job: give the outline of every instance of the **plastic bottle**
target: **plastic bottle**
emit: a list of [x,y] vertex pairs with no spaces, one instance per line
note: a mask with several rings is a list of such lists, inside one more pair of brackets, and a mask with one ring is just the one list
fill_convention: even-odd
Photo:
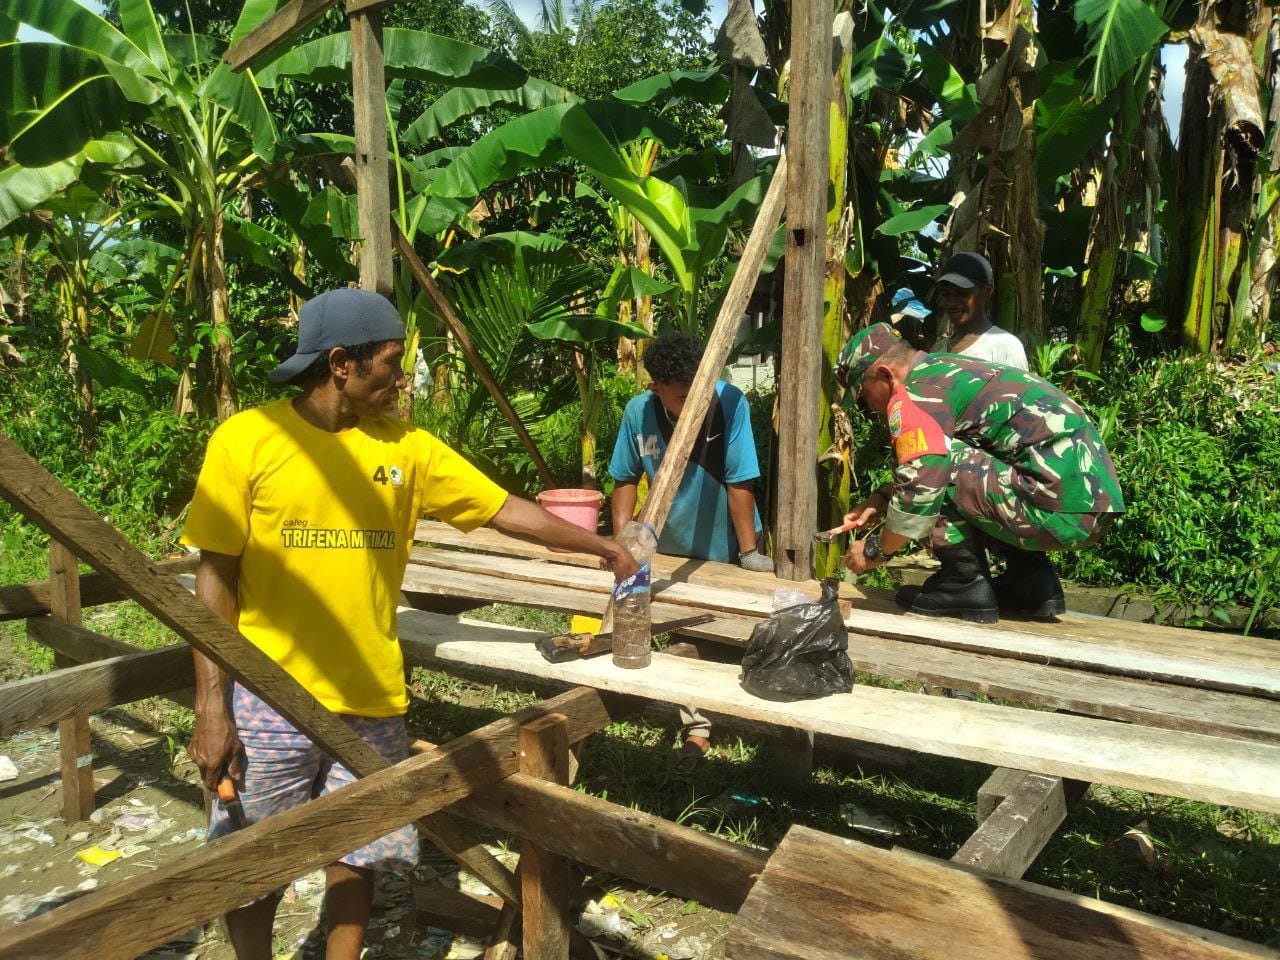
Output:
[[615,585],[613,593],[614,609],[612,650],[614,664],[620,667],[632,669],[647,667],[651,661],[650,584],[650,560],[657,547],[656,531],[650,524],[630,521],[618,539],[625,545],[640,567],[634,575]]

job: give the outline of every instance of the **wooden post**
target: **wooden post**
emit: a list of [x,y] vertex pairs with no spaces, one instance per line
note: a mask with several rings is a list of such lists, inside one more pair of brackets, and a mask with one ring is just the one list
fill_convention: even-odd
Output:
[[382,13],[375,10],[350,16],[352,55],[352,93],[354,106],[355,156],[359,226],[363,243],[360,254],[360,286],[391,298],[395,294],[390,236],[386,227],[391,218],[391,203],[389,194],[385,74],[382,44]]
[[[88,819],[94,809],[94,790],[91,739],[88,713],[79,713],[59,722],[63,819],[69,824]],[[52,620],[76,628],[83,626],[80,597],[78,563],[74,553],[58,540],[51,538],[49,559],[50,581],[49,600]],[[56,653],[53,661],[57,668],[76,666],[76,661]]]
[[825,219],[828,170],[832,34],[832,7],[823,0],[794,0],[791,9],[791,88],[787,141],[790,169],[786,201],[786,241],[782,346],[779,380],[778,476],[777,485],[778,518],[774,552],[777,575],[782,579],[803,580],[811,578],[814,552],[813,535],[817,528],[817,444],[825,255]]
[[[523,906],[522,931],[523,957],[527,960],[568,960],[570,940],[569,898],[571,878],[569,861],[526,839],[521,846],[520,875]],[[524,775],[564,786],[569,783],[569,742],[566,718],[558,714],[547,714],[521,727],[519,769]]]

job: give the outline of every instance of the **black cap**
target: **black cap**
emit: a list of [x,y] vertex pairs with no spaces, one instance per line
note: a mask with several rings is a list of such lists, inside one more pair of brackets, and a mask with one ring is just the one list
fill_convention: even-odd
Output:
[[274,369],[267,377],[274,384],[287,384],[303,372],[315,359],[333,348],[341,346],[351,347],[366,343],[405,339],[405,325],[396,308],[384,297],[372,291],[353,288],[340,288],[322,294],[304,303],[300,310],[298,347],[294,355]]
[[968,290],[976,285],[988,285],[994,282],[993,270],[989,261],[981,255],[973,252],[964,252],[952,255],[943,265],[935,284],[949,283]]

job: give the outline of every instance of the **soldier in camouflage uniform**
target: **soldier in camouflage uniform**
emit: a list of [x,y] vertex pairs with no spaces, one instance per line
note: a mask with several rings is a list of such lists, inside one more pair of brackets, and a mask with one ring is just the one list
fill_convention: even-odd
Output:
[[[921,588],[899,591],[899,602],[913,612],[994,623],[999,611],[1046,618],[1066,610],[1060,585],[1044,551],[1084,548],[1102,537],[1115,515],[1124,511],[1123,500],[1112,462],[1095,427],[1076,403],[1043,379],[1014,368],[950,354],[926,355],[901,341],[889,325],[881,323],[856,333],[845,346],[836,370],[848,407],[855,402],[887,418],[898,462],[893,482],[853,509],[846,519],[865,527],[884,515],[884,531],[853,543],[844,560],[855,573],[877,566],[909,541],[929,537],[942,568]],[[1009,571],[992,586],[983,543],[999,547],[1009,559]]]

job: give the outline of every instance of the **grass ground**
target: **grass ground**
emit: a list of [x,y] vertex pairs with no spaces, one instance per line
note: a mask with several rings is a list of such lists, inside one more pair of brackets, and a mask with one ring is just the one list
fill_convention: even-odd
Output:
[[[873,818],[903,846],[942,858],[950,857],[975,827],[974,798],[990,767],[938,758],[918,758],[891,770],[856,764],[818,766],[810,783],[799,787],[775,776],[771,743],[720,737],[693,778],[675,776],[669,759],[679,731],[661,720],[645,719],[615,724],[587,740],[577,788],[741,843],[771,847],[793,822],[872,842],[889,842],[852,825]],[[1280,821],[1253,812],[1093,786],[1028,874],[1027,879],[1280,948]],[[535,695],[515,688],[478,685],[442,673],[415,670],[410,724],[417,735],[440,743],[533,701]],[[172,636],[132,603],[120,603],[86,611],[86,626],[146,648],[174,641]],[[48,651],[26,640],[20,624],[0,624],[0,680],[41,672],[52,667]],[[496,605],[470,614],[478,618],[542,629],[565,629],[568,617]],[[181,745],[190,734],[191,712],[167,706],[151,715],[158,734]],[[0,584],[40,578],[42,560],[10,551],[0,555]]]

